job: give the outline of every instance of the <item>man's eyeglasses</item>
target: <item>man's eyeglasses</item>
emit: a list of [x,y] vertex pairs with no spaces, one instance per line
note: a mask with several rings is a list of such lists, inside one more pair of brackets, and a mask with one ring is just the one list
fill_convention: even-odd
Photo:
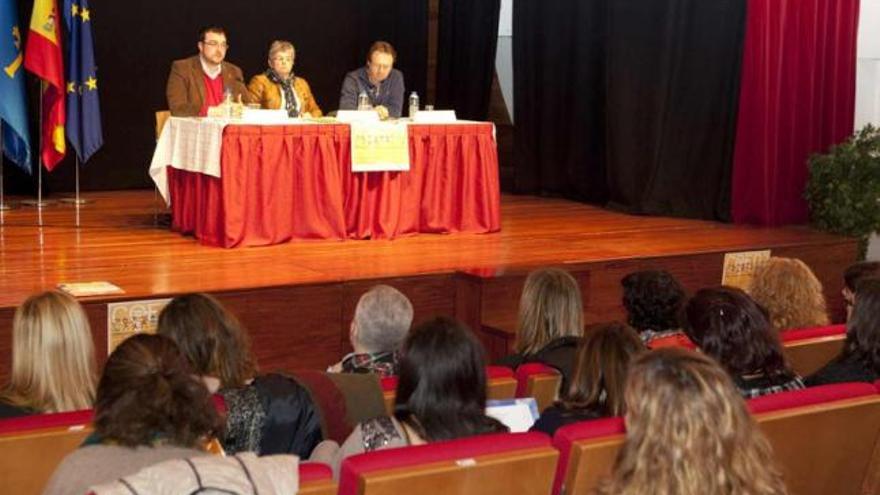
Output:
[[225,42],[221,42],[214,40],[210,40],[208,41],[204,41],[203,43],[208,46],[213,47],[219,47],[224,49],[228,49],[229,48],[229,44]]

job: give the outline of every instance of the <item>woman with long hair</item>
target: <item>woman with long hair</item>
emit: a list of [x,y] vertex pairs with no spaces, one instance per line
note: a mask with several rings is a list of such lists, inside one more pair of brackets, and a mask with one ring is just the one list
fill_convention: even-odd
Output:
[[239,321],[214,298],[206,294],[191,294],[174,298],[160,313],[157,332],[174,340],[194,370],[201,378],[211,392],[223,396],[227,409],[225,435],[222,446],[229,455],[250,450],[260,455],[292,453],[306,458],[322,438],[319,413],[307,390],[293,379],[279,374],[258,375],[256,362],[251,353],[249,340]]
[[123,341],[107,360],[98,387],[95,405],[95,431],[83,447],[68,455],[55,471],[43,493],[47,495],[85,494],[89,487],[135,473],[145,467],[170,459],[181,459],[208,454],[207,449],[209,441],[222,432],[222,421],[204,384],[194,377],[188,364],[172,340],[158,335],[138,334]]
[[808,266],[799,259],[778,257],[770,257],[756,272],[747,291],[754,300],[768,311],[770,320],[774,328],[779,331],[784,330],[828,325],[829,321],[822,284]]
[[729,373],[745,398],[751,398],[783,391],[805,388],[802,379],[787,366],[778,335],[771,325],[765,310],[743,291],[732,287],[719,287],[699,290],[685,307],[686,320],[685,331],[689,337],[703,352],[717,360]]
[[581,295],[577,282],[569,273],[561,269],[547,268],[531,272],[526,279],[519,304],[516,344],[516,353],[503,358],[496,363],[514,369],[522,364],[530,362],[540,362],[556,368],[562,375],[563,390],[566,388],[573,371],[575,355],[583,333],[583,309]]
[[58,291],[48,291],[31,296],[17,309],[13,320],[12,369],[9,382],[0,395],[0,417],[8,417],[44,413],[64,412],[91,408],[94,399],[96,375],[93,342],[88,320],[82,307],[71,295]]
[[647,350],[638,335],[630,326],[618,323],[610,323],[589,331],[577,355],[575,371],[568,389],[562,391],[561,398],[552,406],[544,410],[531,430],[542,431],[552,436],[559,427],[575,422],[603,417],[623,415],[625,408],[623,395],[628,370],[631,360]]
[[841,353],[827,365],[805,380],[808,386],[852,381],[873,382],[880,379],[880,279],[865,279],[857,285],[854,304],[851,315],[847,323],[847,336]]
[[420,325],[411,331],[402,347],[399,377],[393,416],[382,416],[359,424],[341,447],[332,441],[325,441],[316,448],[311,459],[331,464],[336,474],[343,459],[348,456],[383,448],[422,444],[471,436],[481,434],[508,431],[505,426],[485,414],[487,381],[482,347],[470,331],[460,323],[450,318],[439,317]]
[[759,429],[729,377],[710,357],[679,348],[665,348],[646,353],[635,360],[631,368],[625,393],[627,434],[624,445],[619,452],[611,475],[600,484],[598,494],[631,495],[653,494],[658,495],[784,495],[786,491],[780,471],[775,465],[770,445]]

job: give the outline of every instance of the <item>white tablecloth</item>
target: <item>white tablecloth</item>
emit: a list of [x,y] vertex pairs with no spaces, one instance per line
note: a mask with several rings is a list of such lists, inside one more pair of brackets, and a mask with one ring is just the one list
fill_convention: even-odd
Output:
[[149,169],[149,173],[166,202],[170,204],[167,181],[166,167],[171,166],[175,168],[202,173],[219,178],[221,174],[220,154],[223,130],[231,121],[225,119],[172,117],[168,119],[160,135]]

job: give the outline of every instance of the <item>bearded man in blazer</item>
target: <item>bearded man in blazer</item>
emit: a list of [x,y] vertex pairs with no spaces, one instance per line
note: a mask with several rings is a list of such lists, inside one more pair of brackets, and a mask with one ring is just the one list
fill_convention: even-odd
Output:
[[191,57],[173,62],[166,86],[166,95],[170,112],[174,116],[206,116],[208,108],[222,103],[225,92],[230,92],[234,101],[251,102],[251,97],[245,85],[241,68],[224,60],[228,46],[225,30],[221,27],[213,26],[201,30],[198,46],[199,53]]

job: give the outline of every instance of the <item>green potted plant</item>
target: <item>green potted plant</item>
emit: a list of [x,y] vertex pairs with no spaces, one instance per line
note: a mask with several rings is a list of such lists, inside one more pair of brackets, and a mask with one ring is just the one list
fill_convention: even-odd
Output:
[[809,203],[812,224],[822,230],[859,238],[859,259],[864,259],[870,235],[880,230],[880,129],[867,125],[843,143],[833,147],[828,153],[812,155],[809,161],[809,178],[804,195]]

